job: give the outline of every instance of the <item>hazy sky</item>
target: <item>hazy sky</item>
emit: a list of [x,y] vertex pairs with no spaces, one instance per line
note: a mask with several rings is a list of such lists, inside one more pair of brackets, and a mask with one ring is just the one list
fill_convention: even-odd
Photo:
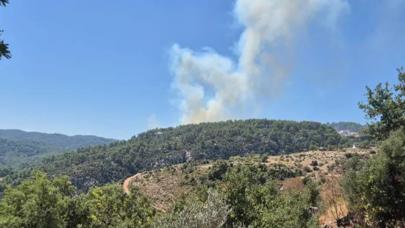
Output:
[[[13,59],[0,61],[0,129],[10,128],[71,134],[90,134],[118,138],[126,138],[152,127],[174,126],[184,122],[207,121],[232,118],[255,118],[313,120],[324,122],[341,121],[365,122],[362,112],[357,107],[357,103],[364,99],[365,86],[384,81],[394,82],[397,76],[396,69],[405,63],[405,0],[359,0],[353,1],[333,0],[336,4],[325,6],[326,0],[302,0],[296,8],[297,12],[289,12],[290,7],[278,0],[238,0],[240,9],[235,13],[235,0],[207,0],[203,1],[179,0],[130,0],[112,1],[81,0],[59,1],[50,0],[32,1],[11,0],[8,6],[0,9],[0,28],[4,29],[3,38],[10,44]],[[256,63],[261,70],[259,79],[253,77],[243,62],[253,52],[247,49],[252,48],[247,34],[259,35],[260,58],[265,57],[269,62]],[[308,7],[301,4],[313,4]]]

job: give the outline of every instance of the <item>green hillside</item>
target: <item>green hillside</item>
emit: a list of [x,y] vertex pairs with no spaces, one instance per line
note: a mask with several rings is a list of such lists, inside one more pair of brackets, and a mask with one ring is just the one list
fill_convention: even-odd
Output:
[[0,167],[16,167],[25,163],[29,163],[37,161],[46,156],[54,154],[58,154],[69,151],[75,150],[79,148],[100,145],[108,144],[115,141],[115,140],[103,138],[95,136],[68,136],[60,134],[50,134],[35,132],[27,132],[19,130],[0,130]]
[[156,129],[145,132],[127,141],[117,142],[107,146],[100,146],[84,149],[80,149],[74,153],[69,153],[49,158],[43,161],[42,168],[48,173],[54,175],[67,175],[71,177],[73,183],[81,189],[87,189],[92,186],[120,180],[137,172],[184,162],[189,160],[224,159],[237,155],[258,154],[285,154],[323,147],[335,147],[344,142],[342,138],[333,128],[314,122],[277,121],[273,120],[240,120],[212,123],[206,123],[180,126],[175,128]]

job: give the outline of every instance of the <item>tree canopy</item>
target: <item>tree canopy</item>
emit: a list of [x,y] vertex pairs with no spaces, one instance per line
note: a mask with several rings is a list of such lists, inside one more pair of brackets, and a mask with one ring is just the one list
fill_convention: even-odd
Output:
[[378,154],[373,158],[366,162],[362,161],[351,162],[344,179],[343,185],[345,190],[351,211],[361,218],[367,224],[382,227],[398,227],[400,224],[405,225],[405,198],[405,135],[404,131],[400,130],[391,135],[381,146]]
[[391,131],[396,130],[404,126],[405,126],[405,73],[402,67],[398,71],[398,83],[391,86],[387,83],[384,84],[380,83],[373,89],[367,87],[367,103],[360,103],[359,105],[361,109],[363,109],[366,115],[371,121],[369,128],[370,134],[379,140],[383,140],[389,137]]
[[75,227],[124,227],[133,228],[146,226],[151,223],[151,219],[155,212],[146,198],[135,189],[131,189],[130,193],[124,193],[121,186],[115,184],[91,189],[87,194],[78,194],[78,193],[67,177],[50,178],[45,174],[37,171],[33,176],[14,187],[8,187],[0,201],[0,227],[20,228],[21,227],[42,228]]
[[368,103],[359,105],[365,112],[367,116],[373,120],[369,128],[371,134],[376,138],[380,140],[384,140],[379,147],[378,152],[375,156],[367,161],[363,161],[355,157],[350,160],[347,164],[347,171],[343,180],[343,185],[348,203],[351,211],[362,226],[383,227],[405,227],[405,221],[405,185],[405,102],[404,98],[405,94],[405,72],[400,68],[398,78],[400,82],[392,87],[387,84],[378,84],[374,91],[367,87],[367,93]]
[[93,136],[68,136],[60,134],[50,134],[35,132],[27,132],[19,130],[0,130],[0,168],[5,168],[9,167],[17,169],[28,163],[35,163],[41,161],[45,156],[60,154],[73,151],[79,148],[86,148],[90,146],[110,144],[116,140]]

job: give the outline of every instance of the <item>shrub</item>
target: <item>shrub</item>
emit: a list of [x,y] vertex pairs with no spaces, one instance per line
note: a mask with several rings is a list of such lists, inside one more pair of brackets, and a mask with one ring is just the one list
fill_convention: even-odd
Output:
[[405,197],[405,132],[401,130],[392,134],[391,137],[384,142],[379,149],[378,154],[366,162],[361,161],[359,158],[354,157],[345,168],[347,171],[343,183],[345,193],[349,203],[350,209],[361,217],[366,218],[366,222],[374,226],[386,226],[391,227],[400,226],[405,224]]
[[172,212],[156,219],[153,224],[153,227],[162,228],[174,228],[197,227],[221,227],[226,221],[229,211],[229,207],[224,201],[222,197],[215,191],[211,189],[206,193],[208,193],[206,201],[202,202],[199,200],[191,197],[184,204],[181,209],[182,210]]
[[353,154],[351,153],[345,153],[345,157],[348,159],[353,157]]
[[132,226],[141,227],[148,226],[154,214],[154,211],[150,205],[149,201],[135,188],[132,188],[129,194],[122,191],[122,186],[113,184],[100,187],[98,187],[91,189],[84,199],[84,205],[89,214],[86,221],[88,227],[134,227]]
[[308,173],[312,172],[312,170],[309,166],[305,166],[304,169],[304,171]]
[[[62,227],[67,226],[70,222],[69,216],[70,212],[70,207],[75,208],[75,202],[71,198],[75,192],[75,189],[66,177],[62,177],[50,180],[45,173],[37,172],[29,179],[24,181],[19,185],[14,188],[7,188],[1,201],[0,206],[0,227]],[[75,221],[79,222],[81,216],[77,216]]]
[[318,166],[318,161],[317,160],[313,160],[313,162],[312,160],[310,165],[313,166]]
[[121,185],[110,185],[92,188],[88,194],[79,194],[66,177],[48,178],[44,173],[36,172],[31,178],[12,188],[8,188],[0,202],[0,227],[42,227],[46,228],[73,227],[143,227],[148,225],[154,213],[154,211],[145,197],[142,196],[135,188],[128,194],[124,192]]
[[336,164],[329,164],[331,165],[327,165],[327,168],[328,172],[332,172],[334,170],[336,166]]
[[268,156],[267,155],[263,155],[261,158],[261,162],[266,163],[268,158]]
[[218,180],[222,180],[229,167],[228,163],[224,161],[218,161],[217,163],[216,161],[210,170],[208,174],[208,179],[213,181]]
[[281,174],[273,170],[283,170],[287,168],[282,166],[269,169],[265,166],[243,165],[238,165],[228,171],[224,178],[224,182],[220,188],[231,210],[228,216],[226,227],[306,227],[313,223],[316,223],[316,218],[309,213],[308,208],[315,205],[317,201],[316,199],[317,191],[309,187],[310,180],[307,187],[303,192],[281,191],[275,179]]

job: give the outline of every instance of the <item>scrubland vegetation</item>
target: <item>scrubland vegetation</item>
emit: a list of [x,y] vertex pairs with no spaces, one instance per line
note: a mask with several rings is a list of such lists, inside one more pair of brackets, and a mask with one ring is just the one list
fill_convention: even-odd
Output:
[[[78,149],[73,152],[45,157],[39,164],[25,164],[32,157],[55,152],[55,142],[61,148],[75,149],[82,146],[72,142],[65,144],[67,139],[57,140],[45,145],[40,141],[26,141],[17,143],[12,139],[0,139],[0,151],[9,151],[0,155],[0,162],[5,168],[0,169],[0,227],[14,228],[111,227],[173,227],[180,228],[197,227],[301,227],[405,227],[405,73],[400,68],[397,85],[380,84],[374,89],[367,88],[367,102],[359,105],[369,119],[369,123],[366,128],[352,123],[326,124],[305,121],[301,122],[274,120],[242,120],[184,125],[179,127],[150,130],[125,141],[118,141],[110,144]],[[0,58],[11,58],[7,43],[0,39]],[[353,131],[362,131],[359,135],[344,137],[335,131],[344,128]],[[24,168],[13,170],[4,164],[20,165],[24,164]],[[9,0],[0,0],[0,6],[5,6]],[[354,143],[358,147],[350,149]]]
[[[42,169],[48,172],[34,171],[28,179],[21,173],[10,174],[1,181],[7,184],[7,178],[20,175],[20,182],[6,187],[0,202],[0,226],[5,227],[316,227],[323,226],[400,227],[405,225],[405,183],[404,157],[405,137],[402,123],[405,109],[403,100],[405,75],[400,73],[400,83],[391,90],[377,86],[376,90],[368,90],[369,104],[360,105],[371,118],[377,118],[369,127],[371,135],[378,140],[378,149],[345,149],[341,146],[350,142],[340,136],[331,128],[321,124],[309,122],[274,121],[262,120],[232,121],[216,123],[183,126],[176,128],[152,130],[126,141],[113,143],[109,146],[98,146],[45,160]],[[122,179],[143,170],[130,183],[127,192],[122,187]],[[316,147],[316,151],[296,153]],[[92,180],[84,185],[80,180]],[[393,110],[398,115],[390,115]],[[95,185],[111,183],[103,186]],[[59,176],[64,173],[69,176]]]
[[[360,104],[373,121],[369,127],[369,132],[378,142],[377,150],[344,149],[342,145],[351,143],[337,134],[335,130],[327,126],[311,122],[272,121],[262,120],[232,121],[183,126],[174,128],[152,130],[126,141],[81,150],[45,160],[41,169],[47,173],[36,171],[27,179],[23,173],[5,173],[4,183],[19,175],[19,183],[6,187],[0,202],[0,226],[5,227],[316,227],[320,226],[400,227],[405,225],[405,179],[404,159],[405,135],[403,127],[405,75],[400,71],[399,83],[392,88],[378,86],[375,90],[368,89],[368,104]],[[123,179],[140,171],[144,171],[130,182],[129,191],[124,191],[121,184]],[[318,151],[298,153],[293,152],[306,151],[312,148]]]

